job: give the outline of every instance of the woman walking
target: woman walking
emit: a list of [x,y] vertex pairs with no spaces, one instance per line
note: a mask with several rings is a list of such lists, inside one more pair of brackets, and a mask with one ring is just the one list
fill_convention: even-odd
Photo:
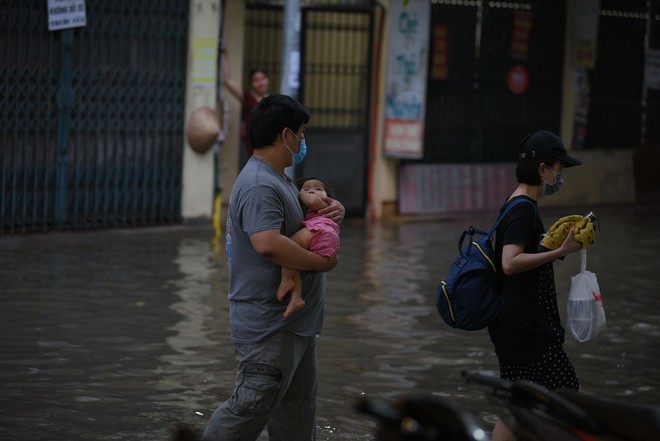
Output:
[[[562,168],[580,165],[580,161],[568,155],[560,138],[552,132],[539,130],[525,136],[519,146],[516,174],[518,185],[505,204],[502,210],[514,199],[527,197],[532,203],[519,204],[505,217],[496,230],[495,253],[498,258],[501,291],[507,299],[499,316],[488,328],[498,359],[501,379],[531,381],[551,390],[562,389],[579,390],[579,383],[575,370],[564,349],[564,330],[560,322],[554,278],[553,261],[579,250],[583,246],[573,238],[573,228],[558,249],[550,250],[540,248],[540,239],[545,230],[538,213],[537,202],[542,197],[551,195],[559,191],[563,183]],[[514,435],[501,420],[496,423],[493,434],[493,441],[515,440]]]

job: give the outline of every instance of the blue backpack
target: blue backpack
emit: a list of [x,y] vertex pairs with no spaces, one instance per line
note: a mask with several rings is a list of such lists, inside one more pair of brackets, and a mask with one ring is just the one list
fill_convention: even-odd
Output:
[[[459,253],[453,263],[445,280],[441,281],[436,291],[436,308],[443,319],[450,327],[470,331],[482,329],[490,324],[498,315],[505,300],[504,296],[500,294],[497,279],[497,271],[494,258],[493,243],[493,235],[499,224],[509,212],[513,208],[521,203],[531,203],[527,198],[518,198],[511,201],[507,208],[502,212],[488,232],[471,227],[462,233],[458,245]],[[463,245],[467,237],[468,243],[465,249]]]

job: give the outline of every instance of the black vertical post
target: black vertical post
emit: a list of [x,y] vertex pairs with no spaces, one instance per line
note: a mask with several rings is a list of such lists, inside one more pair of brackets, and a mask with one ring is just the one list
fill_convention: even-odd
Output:
[[56,227],[60,228],[64,226],[67,220],[68,200],[69,150],[71,126],[71,115],[73,107],[74,96],[72,84],[73,80],[73,44],[74,38],[73,29],[67,29],[60,32],[61,41],[60,62],[60,82],[56,97],[56,103],[58,111],[56,172],[55,177],[55,219]]

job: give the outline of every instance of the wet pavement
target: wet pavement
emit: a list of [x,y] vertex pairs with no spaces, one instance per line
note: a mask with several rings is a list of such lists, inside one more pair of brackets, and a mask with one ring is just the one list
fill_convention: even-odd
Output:
[[[200,432],[214,408],[227,397],[233,386],[235,364],[228,331],[227,277],[223,244],[214,243],[211,225],[188,225],[142,229],[69,232],[0,237],[0,404],[0,440],[168,440],[176,423],[187,423]],[[472,224],[485,227],[492,221],[487,213],[428,220],[367,222],[348,219],[342,226],[342,250],[339,266],[328,275],[326,322],[319,344],[318,440],[374,440],[375,423],[352,409],[357,397],[385,399],[428,393],[451,401],[477,416],[487,430],[499,409],[483,387],[463,382],[461,370],[497,371],[497,363],[486,331],[465,332],[448,329],[434,308],[435,289],[456,253],[456,243],[462,229]],[[658,207],[591,207],[601,219],[601,229],[588,253],[588,269],[598,276],[607,315],[607,328],[595,340],[584,343],[568,340],[565,346],[576,367],[584,390],[634,403],[660,404],[660,289]],[[561,311],[563,315],[571,277],[580,270],[576,254],[554,264]],[[574,209],[541,209],[546,228],[559,216],[573,213]]]

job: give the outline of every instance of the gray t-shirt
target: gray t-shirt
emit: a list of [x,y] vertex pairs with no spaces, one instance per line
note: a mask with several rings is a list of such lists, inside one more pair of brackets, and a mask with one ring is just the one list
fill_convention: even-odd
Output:
[[302,294],[306,306],[287,319],[282,316],[288,302],[288,297],[282,302],[277,301],[276,292],[281,280],[281,267],[256,253],[250,241],[250,235],[264,230],[277,229],[284,235],[290,236],[301,228],[304,213],[299,203],[297,187],[290,179],[280,174],[264,161],[252,156],[238,176],[230,195],[226,233],[226,241],[229,275],[230,326],[232,343],[258,343],[284,328],[300,336],[312,336],[320,333],[323,322],[326,281],[325,272],[302,272]]

